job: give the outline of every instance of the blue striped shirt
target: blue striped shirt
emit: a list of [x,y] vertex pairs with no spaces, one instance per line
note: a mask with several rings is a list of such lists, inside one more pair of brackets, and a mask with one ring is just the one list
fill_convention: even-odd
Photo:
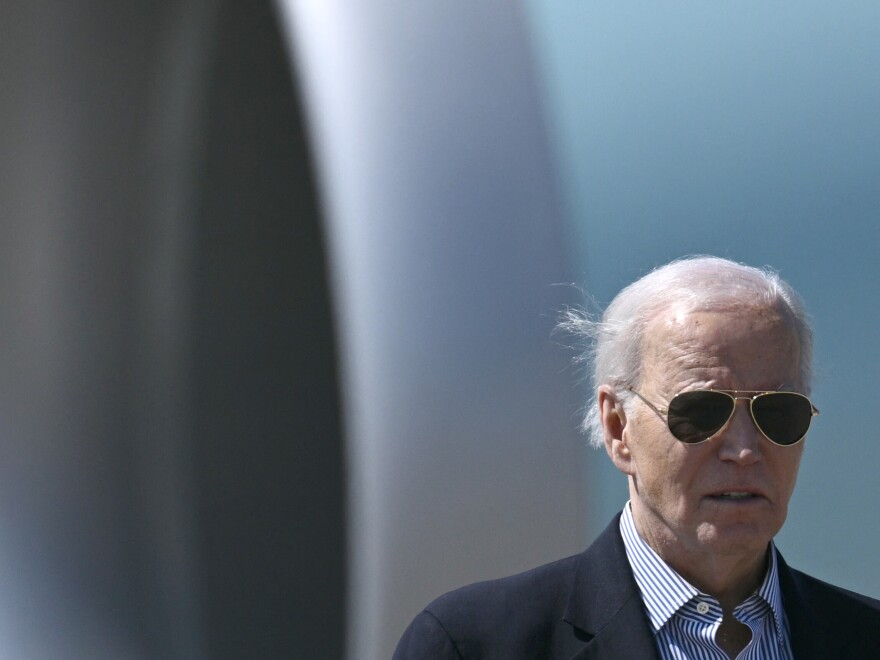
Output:
[[[722,621],[722,610],[718,600],[699,591],[662,560],[659,556],[638,534],[628,502],[620,518],[620,528],[628,559],[638,586],[663,660],[727,660],[727,656],[715,642],[715,634]],[[782,605],[779,587],[776,556],[771,543],[770,564],[760,588],[733,611],[734,617],[751,629],[752,637],[749,643],[738,656],[736,660],[792,660],[788,626]]]

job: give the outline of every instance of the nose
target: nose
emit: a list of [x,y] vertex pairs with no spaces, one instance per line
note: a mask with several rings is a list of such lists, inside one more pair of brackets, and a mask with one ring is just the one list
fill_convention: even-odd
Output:
[[737,399],[734,413],[727,425],[720,433],[718,446],[719,458],[743,465],[748,465],[760,461],[763,457],[763,436],[751,416],[748,399]]

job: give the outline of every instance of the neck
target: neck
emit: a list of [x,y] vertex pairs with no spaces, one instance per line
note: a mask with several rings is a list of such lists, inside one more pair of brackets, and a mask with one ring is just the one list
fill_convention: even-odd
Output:
[[698,590],[717,599],[726,615],[731,615],[734,608],[754,593],[763,581],[767,568],[768,556],[767,547],[756,552],[717,552],[711,547],[699,544],[690,548],[667,529],[646,524],[634,505],[633,511],[636,527],[643,540],[671,567]]
[[702,563],[688,561],[677,565],[661,555],[667,563],[699,590],[717,599],[726,615],[732,615],[733,609],[744,601],[760,587],[767,569],[767,557],[766,553],[749,561],[729,561],[724,558],[710,558]]

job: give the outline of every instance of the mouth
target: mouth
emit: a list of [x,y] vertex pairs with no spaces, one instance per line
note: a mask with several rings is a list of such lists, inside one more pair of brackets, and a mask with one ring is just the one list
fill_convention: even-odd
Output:
[[709,495],[709,498],[717,501],[732,502],[745,502],[758,499],[761,497],[759,494],[747,491],[726,491]]

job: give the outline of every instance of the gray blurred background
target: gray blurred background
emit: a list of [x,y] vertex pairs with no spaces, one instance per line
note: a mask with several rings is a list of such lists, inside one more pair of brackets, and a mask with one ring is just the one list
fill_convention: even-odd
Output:
[[585,391],[553,326],[560,308],[583,302],[580,286],[601,304],[648,269],[684,254],[712,253],[778,269],[803,294],[815,319],[819,418],[809,438],[791,514],[778,542],[790,563],[830,581],[880,597],[880,575],[871,552],[880,534],[870,503],[878,494],[872,410],[879,207],[880,9],[873,3],[667,3],[346,0],[0,1],[0,480],[0,658],[386,658],[409,619],[433,596],[466,582],[506,574],[583,549],[626,500],[625,485],[602,453],[587,451],[575,430]]

